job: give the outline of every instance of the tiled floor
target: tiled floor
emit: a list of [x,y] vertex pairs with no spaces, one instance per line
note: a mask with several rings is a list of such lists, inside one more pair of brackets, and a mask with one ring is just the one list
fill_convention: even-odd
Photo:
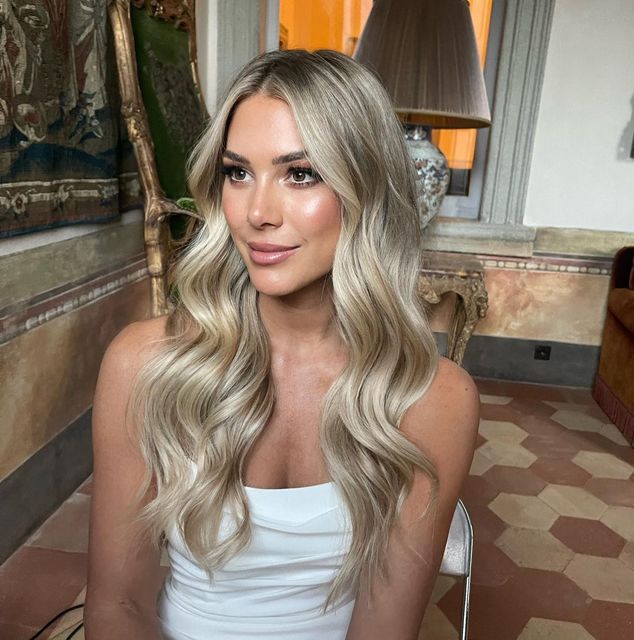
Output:
[[[593,401],[588,391],[485,380],[477,380],[482,402],[479,444],[463,496],[474,523],[475,539],[469,639],[474,640],[626,640],[634,637],[634,452]],[[87,526],[91,487],[88,481],[0,569],[0,639],[25,640],[57,612],[82,598],[86,575]],[[440,576],[419,637],[425,640],[455,640],[459,614],[462,585]]]

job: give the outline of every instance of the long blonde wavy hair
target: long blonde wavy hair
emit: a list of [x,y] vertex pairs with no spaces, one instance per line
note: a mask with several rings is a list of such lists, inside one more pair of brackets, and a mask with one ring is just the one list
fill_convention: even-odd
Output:
[[[388,539],[412,485],[415,469],[431,477],[434,497],[438,481],[433,464],[398,429],[406,410],[427,390],[437,367],[438,351],[417,292],[421,245],[415,172],[387,94],[373,74],[343,54],[325,50],[312,53],[298,50],[268,52],[254,59],[241,71],[191,156],[189,185],[199,212],[200,226],[176,263],[173,275],[179,296],[168,322],[168,333],[157,354],[143,367],[132,390],[132,404],[142,451],[148,470],[140,495],[153,483],[156,496],[143,508],[141,519],[156,544],[171,526],[177,526],[195,559],[211,574],[248,545],[251,534],[248,502],[242,481],[245,458],[266,426],[275,402],[269,341],[259,314],[257,296],[244,263],[232,241],[223,215],[221,162],[231,118],[239,102],[257,93],[280,99],[291,107],[310,164],[340,198],[342,223],[332,269],[330,289],[336,324],[348,352],[348,363],[323,400],[319,441],[325,464],[348,509],[352,530],[349,552],[331,588],[324,610],[347,590],[384,573]],[[220,541],[218,534],[224,508],[228,507],[236,522],[235,532]]]

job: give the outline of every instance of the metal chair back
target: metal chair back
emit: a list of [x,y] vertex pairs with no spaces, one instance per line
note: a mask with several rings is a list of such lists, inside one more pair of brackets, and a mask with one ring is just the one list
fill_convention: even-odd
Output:
[[463,502],[459,500],[456,507],[450,528],[439,574],[462,578],[463,582],[463,593],[460,628],[459,633],[460,640],[467,640],[471,579],[473,544],[473,527],[467,510]]

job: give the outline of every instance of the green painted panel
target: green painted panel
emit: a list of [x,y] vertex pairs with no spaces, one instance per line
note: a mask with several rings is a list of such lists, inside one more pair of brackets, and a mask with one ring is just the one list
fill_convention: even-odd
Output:
[[187,195],[185,166],[187,158],[204,125],[206,115],[199,99],[192,75],[189,57],[189,34],[170,23],[151,17],[145,9],[131,6],[131,20],[134,36],[139,82],[153,140],[160,183],[167,196],[174,200]]

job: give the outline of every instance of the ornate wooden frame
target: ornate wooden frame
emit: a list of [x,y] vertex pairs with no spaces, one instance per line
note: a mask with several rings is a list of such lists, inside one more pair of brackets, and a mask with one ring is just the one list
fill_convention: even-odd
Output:
[[189,49],[192,77],[203,107],[204,103],[198,76],[195,31],[194,1],[190,0],[108,0],[108,12],[114,35],[115,48],[122,105],[121,109],[136,156],[141,182],[145,197],[144,216],[144,234],[147,263],[151,282],[151,305],[153,318],[169,312],[167,284],[167,273],[169,254],[169,232],[167,216],[173,213],[188,213],[165,195],[159,180],[152,138],[138,80],[134,41],[130,15],[130,4],[147,9],[154,17],[175,23],[175,27],[189,31]]
[[438,304],[446,293],[455,293],[456,297],[447,339],[447,357],[461,366],[468,342],[479,320],[485,317],[488,306],[488,297],[484,280],[484,268],[480,261],[466,254],[455,254],[432,251],[425,251],[423,258],[418,286],[419,293],[428,304]]

